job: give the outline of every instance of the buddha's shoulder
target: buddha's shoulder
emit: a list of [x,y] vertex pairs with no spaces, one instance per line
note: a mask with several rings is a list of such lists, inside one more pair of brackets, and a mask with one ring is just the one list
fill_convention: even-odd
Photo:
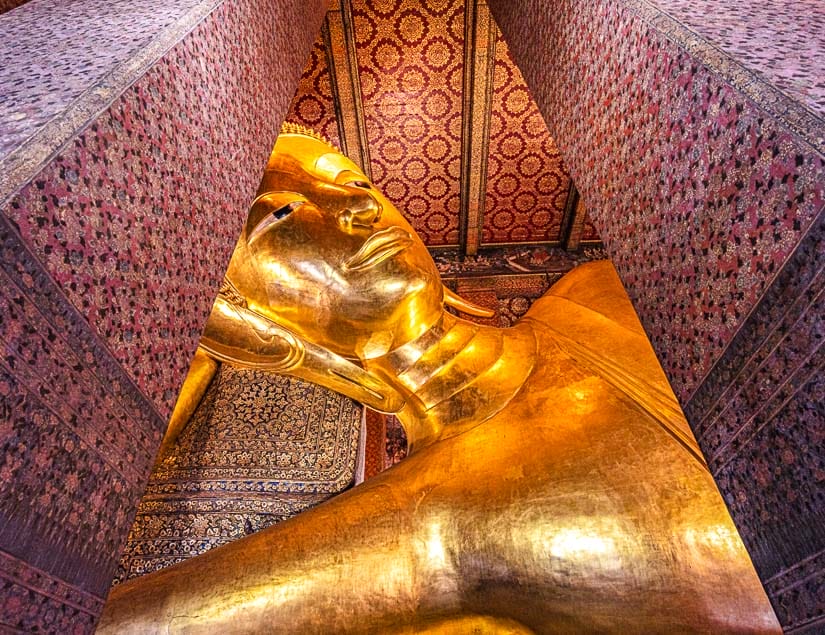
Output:
[[624,328],[644,336],[644,332],[636,313],[616,271],[611,262],[606,259],[583,264],[567,273],[536,301],[526,315],[539,322],[550,322],[557,328],[577,313],[580,320],[585,315],[599,316]]

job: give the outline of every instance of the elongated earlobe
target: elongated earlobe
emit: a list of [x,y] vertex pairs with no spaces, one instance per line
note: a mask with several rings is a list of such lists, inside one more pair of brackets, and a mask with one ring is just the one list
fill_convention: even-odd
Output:
[[487,318],[491,318],[495,315],[495,311],[488,309],[472,303],[462,298],[450,290],[445,286],[443,288],[445,305],[449,306],[457,310],[472,316]]

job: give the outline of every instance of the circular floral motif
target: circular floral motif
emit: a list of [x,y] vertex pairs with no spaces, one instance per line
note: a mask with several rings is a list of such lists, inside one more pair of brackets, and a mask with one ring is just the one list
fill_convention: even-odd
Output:
[[449,71],[447,79],[447,86],[450,91],[460,99],[463,92],[463,74],[460,67],[455,67]]
[[459,45],[464,42],[464,10],[463,3],[455,3],[457,5],[447,19],[447,28],[448,32]]
[[435,120],[440,120],[450,109],[450,101],[445,91],[441,90],[434,90],[425,98],[424,105],[424,112],[430,117]]
[[542,168],[543,162],[537,153],[528,153],[519,160],[517,164],[517,168],[519,173],[526,178],[534,177]]
[[359,68],[359,81],[363,100],[364,99],[370,99],[374,98],[378,91],[379,81],[375,72],[368,68]]
[[533,213],[530,217],[530,224],[536,228],[542,228],[548,226],[553,217],[551,211],[545,208],[540,208]]
[[451,178],[457,181],[460,177],[461,164],[460,157],[454,156],[446,162],[445,167],[446,174]]
[[503,105],[506,112],[513,117],[518,117],[524,114],[530,105],[530,97],[526,88],[520,87],[515,87],[507,93],[503,101]]
[[353,28],[357,44],[368,45],[373,41],[377,35],[377,25],[370,15],[360,12],[353,12]]
[[446,200],[446,208],[456,219],[459,212],[460,204],[460,198],[458,194],[453,194]]
[[387,73],[397,70],[401,63],[403,56],[402,50],[397,43],[387,38],[383,38],[376,42],[370,52],[370,57],[375,67]]
[[500,153],[506,158],[513,159],[524,151],[525,147],[525,143],[521,136],[513,132],[510,132],[503,136],[497,145]]
[[441,37],[436,37],[427,42],[422,52],[424,63],[432,69],[436,71],[442,71],[447,68],[453,56],[453,51],[445,38]]
[[400,73],[398,81],[398,90],[407,94],[414,94],[424,90],[427,86],[427,80],[424,74],[419,68],[411,67],[406,67]]
[[520,212],[526,213],[535,207],[538,201],[536,196],[532,192],[526,191],[518,194],[514,200],[514,207]]
[[491,139],[497,139],[506,129],[506,124],[504,118],[499,112],[493,111],[490,116],[490,135]]
[[556,193],[561,185],[561,179],[559,174],[555,172],[545,172],[537,179],[536,188],[539,193],[543,195],[552,195]]
[[501,196],[507,197],[513,194],[518,189],[518,179],[513,175],[509,173],[505,173],[496,180],[494,184],[494,191]]
[[429,206],[426,199],[419,195],[412,195],[407,199],[404,210],[409,217],[416,218],[420,218],[426,214],[429,208]]
[[379,184],[382,182],[386,175],[387,171],[384,163],[380,160],[373,159],[371,164],[372,180],[374,183]]
[[381,158],[391,164],[399,164],[404,161],[407,155],[407,146],[396,136],[387,136],[377,145]]
[[396,177],[391,177],[383,184],[382,188],[388,200],[394,203],[406,199],[409,193],[409,186],[402,180]]
[[427,126],[424,120],[420,115],[414,113],[406,116],[401,125],[402,132],[405,138],[406,139],[411,142],[420,142],[426,135],[428,131]]
[[327,101],[331,101],[332,99],[331,83],[328,69],[325,65],[312,80],[313,87],[317,94],[321,96]]
[[435,16],[443,15],[447,12],[451,5],[453,0],[423,0],[422,4],[425,9]]
[[425,222],[426,227],[434,232],[439,232],[445,229],[449,224],[449,219],[446,214],[432,210],[427,216]]
[[525,241],[531,237],[527,228],[523,226],[516,226],[511,230],[510,235],[510,240],[514,242],[520,242]]
[[508,229],[512,224],[514,220],[514,216],[513,213],[507,210],[499,210],[492,216],[492,225],[498,229],[503,230]]
[[400,7],[401,0],[368,0],[367,7],[379,16],[384,18],[388,18],[397,13]]
[[395,31],[403,42],[411,47],[420,44],[429,27],[428,22],[422,13],[409,9],[405,9],[398,17],[395,22]]
[[413,183],[420,183],[429,176],[429,167],[422,159],[415,157],[406,162],[403,168],[403,175]]
[[[534,138],[549,137],[546,124],[539,112],[532,107],[530,114],[522,118],[521,128],[525,135],[530,138]],[[528,95],[529,100],[529,92]]]
[[[494,75],[493,82],[495,90],[499,91],[510,84],[512,80],[513,74],[507,64],[501,60],[497,60],[494,67]],[[501,39],[497,44],[497,49],[503,45]]]
[[462,117],[461,112],[455,112],[448,117],[445,129],[448,135],[459,143],[461,139],[462,123]]
[[494,154],[490,154],[488,157],[488,183],[492,182],[501,170],[502,164],[501,160]]
[[324,107],[318,98],[313,95],[305,95],[299,99],[296,110],[298,116],[303,123],[314,125],[320,121],[324,113]]
[[435,136],[428,139],[424,146],[424,153],[426,157],[432,161],[437,162],[441,161],[448,154],[449,147],[445,138],[441,136]]
[[449,186],[446,180],[442,177],[438,176],[433,176],[425,185],[425,192],[431,197],[435,199],[441,199],[445,197],[449,191]]

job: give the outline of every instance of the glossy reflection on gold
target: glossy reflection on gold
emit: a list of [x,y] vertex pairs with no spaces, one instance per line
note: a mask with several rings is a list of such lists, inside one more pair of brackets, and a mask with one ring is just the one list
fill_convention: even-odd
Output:
[[313,135],[289,127],[279,139],[203,339],[203,351],[215,359],[302,376],[400,416],[416,452],[391,470],[298,517],[168,569],[114,588],[99,629],[104,633],[357,633],[675,633],[780,632],[746,553],[621,284],[608,261],[581,266],[556,284],[513,329],[498,329],[470,323],[444,311],[444,302],[461,305],[460,298],[445,295],[427,250],[391,203],[375,190],[353,163]]

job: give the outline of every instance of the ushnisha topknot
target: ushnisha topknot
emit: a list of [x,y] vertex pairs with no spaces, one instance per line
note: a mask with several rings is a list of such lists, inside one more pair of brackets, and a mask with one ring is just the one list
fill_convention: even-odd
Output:
[[342,153],[340,149],[329,141],[326,137],[312,129],[296,123],[287,121],[283,121],[281,128],[281,134],[299,134],[311,137],[326,144],[332,149],[339,153]]

